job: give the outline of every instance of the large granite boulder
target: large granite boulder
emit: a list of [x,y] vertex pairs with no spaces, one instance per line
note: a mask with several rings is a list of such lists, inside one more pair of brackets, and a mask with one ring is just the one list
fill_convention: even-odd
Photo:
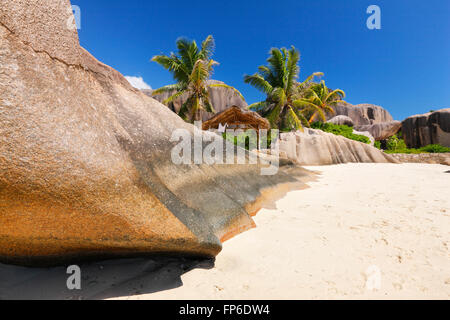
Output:
[[385,140],[393,136],[399,132],[402,127],[401,121],[390,121],[388,122],[376,123],[368,125],[364,125],[355,127],[356,130],[361,131],[366,131],[370,133],[377,141]]
[[287,158],[301,165],[327,165],[353,162],[354,163],[399,163],[389,155],[369,145],[340,136],[313,129],[304,129],[304,132],[299,131],[287,133],[282,133],[279,142],[279,152],[287,156]]
[[363,132],[367,131],[377,140],[384,140],[396,134],[401,129],[401,123],[393,120],[393,118],[387,110],[379,106],[371,104],[365,104],[353,105],[345,102],[337,104],[334,108],[336,113],[327,115],[329,121],[336,121],[336,118],[345,116],[351,119],[354,124],[355,131]]
[[[214,109],[215,113],[209,113],[205,111],[201,111],[201,119],[204,121],[211,119],[214,115],[223,111],[227,109],[232,106],[236,106],[246,110],[248,106],[244,99],[232,89],[221,87],[209,87],[208,90],[210,97],[211,103]],[[174,112],[178,113],[182,105],[187,99],[187,95],[183,95],[171,103],[169,104],[169,108]],[[141,90],[148,96],[152,97],[160,102],[162,102],[176,92],[168,92],[152,96],[152,90]],[[207,83],[212,84],[223,84],[223,82],[215,80],[208,80]]]
[[359,131],[353,130],[353,134],[362,135],[368,137],[370,141],[370,145],[373,146],[374,146],[376,140],[375,139],[370,133],[371,132],[365,131]]
[[338,103],[334,108],[336,113],[327,115],[328,119],[341,115],[347,116],[352,119],[355,126],[359,126],[393,121],[391,114],[385,109],[379,106],[371,104],[364,104],[354,105],[347,103]]
[[419,148],[431,144],[439,144],[446,147],[450,147],[450,107],[433,112],[409,117],[402,122],[402,129],[403,137],[408,147],[413,148]]
[[346,125],[350,127],[352,127],[354,126],[354,122],[353,121],[350,117],[342,115],[337,115],[339,116],[336,116],[327,121],[327,123],[335,124],[336,125]]
[[[176,165],[171,158],[171,151],[178,142],[171,141],[173,131],[183,129],[193,135],[194,127],[186,123],[166,107],[132,87],[121,74],[98,61],[80,46],[76,30],[67,26],[73,18],[68,0],[2,0],[0,8],[0,262],[30,265],[44,264],[51,265],[84,259],[155,254],[178,254],[213,257],[221,250],[221,242],[236,234],[254,226],[251,216],[272,197],[291,188],[303,185],[301,181],[311,175],[301,168],[291,166],[283,168],[275,175],[262,177],[260,169],[266,164],[250,165],[219,165],[193,164]],[[213,134],[202,133],[204,139]]]

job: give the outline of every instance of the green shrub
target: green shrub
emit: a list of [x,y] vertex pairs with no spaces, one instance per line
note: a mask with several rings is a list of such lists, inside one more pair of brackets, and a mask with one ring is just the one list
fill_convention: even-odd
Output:
[[387,153],[400,153],[409,154],[432,153],[450,153],[450,148],[444,147],[440,145],[436,144],[432,144],[418,149],[412,148],[408,148],[403,140],[394,135],[394,136],[388,139],[387,144],[387,150],[384,151]]
[[379,141],[375,141],[374,146],[375,148],[376,146],[376,148],[381,150],[381,142]]
[[369,138],[363,135],[358,135],[353,133],[353,128],[345,125],[337,125],[329,123],[316,122],[311,125],[311,128],[321,130],[325,132],[334,133],[332,134],[343,136],[349,139],[361,142],[368,144],[371,142]]
[[407,149],[407,147],[403,139],[399,139],[396,134],[387,140],[387,150],[391,151],[392,150],[402,150]]
[[[235,136],[236,135],[224,133],[222,135],[223,139],[224,139],[233,143],[237,146],[241,147],[245,146],[245,149],[250,150],[256,149],[258,148],[257,144],[257,140],[250,139],[249,135],[245,133],[242,133]],[[270,129],[267,133],[267,149],[271,148],[272,139],[271,132]]]
[[431,144],[429,145],[428,145],[419,149],[421,151],[431,153],[450,153],[450,148],[446,147],[436,144]]

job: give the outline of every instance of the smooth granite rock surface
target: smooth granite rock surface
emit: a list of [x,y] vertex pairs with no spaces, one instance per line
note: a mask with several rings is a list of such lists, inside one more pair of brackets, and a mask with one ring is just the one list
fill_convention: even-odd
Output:
[[389,155],[367,144],[329,133],[313,129],[304,129],[304,132],[299,131],[287,133],[282,133],[279,145],[279,151],[287,156],[287,158],[301,165],[327,165],[353,162],[354,163],[399,163]]
[[409,117],[402,122],[402,131],[404,139],[408,147],[413,148],[419,148],[431,144],[439,144],[446,147],[450,147],[450,107],[433,112]]
[[0,8],[0,262],[29,265],[52,265],[85,259],[160,254],[215,256],[221,249],[221,242],[254,226],[251,215],[277,194],[299,186],[313,174],[298,167],[284,167],[274,176],[261,176],[261,168],[266,165],[217,165],[195,164],[175,165],[171,159],[171,151],[178,141],[171,141],[173,131],[183,129],[192,134],[195,127],[186,123],[165,106],[132,87],[120,73],[98,61],[79,45],[77,33],[67,25],[73,19],[69,0],[2,0]]
[[[208,90],[210,96],[210,100],[215,112],[216,113],[209,113],[201,110],[201,117],[204,122],[210,119],[216,114],[221,112],[233,106],[236,106],[243,109],[247,110],[247,103],[233,90],[228,88],[220,87],[209,87]],[[178,113],[182,105],[187,99],[187,95],[185,95],[180,97],[173,102],[169,104],[169,108],[174,112]],[[142,90],[144,93],[162,103],[166,99],[176,92],[174,91],[170,93],[165,93],[153,96],[152,94],[152,90]],[[208,80],[207,82],[210,84],[216,84],[218,83],[223,84],[223,82],[215,80]]]

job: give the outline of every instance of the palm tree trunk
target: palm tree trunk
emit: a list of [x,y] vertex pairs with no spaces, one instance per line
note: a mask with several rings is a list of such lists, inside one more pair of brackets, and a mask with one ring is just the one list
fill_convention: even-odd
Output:
[[287,116],[288,106],[286,105],[284,105],[282,111],[280,115],[280,123],[279,127],[280,131],[286,129],[288,125],[287,120]]

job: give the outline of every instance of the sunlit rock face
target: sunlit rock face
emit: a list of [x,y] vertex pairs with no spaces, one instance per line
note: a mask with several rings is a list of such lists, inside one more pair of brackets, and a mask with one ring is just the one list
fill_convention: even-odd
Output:
[[357,127],[358,131],[366,131],[370,133],[377,141],[385,140],[393,136],[398,133],[399,130],[401,129],[402,125],[400,121],[390,121],[388,122],[376,123],[369,125],[365,125],[359,126]]
[[279,144],[279,151],[289,159],[301,165],[327,165],[347,163],[399,163],[389,155],[369,145],[319,130],[305,128],[303,132],[299,131],[287,133],[282,133]]
[[328,117],[330,119],[336,116],[342,115],[350,117],[353,121],[355,127],[360,126],[393,121],[391,114],[385,109],[379,106],[371,104],[364,104],[354,105],[347,103],[338,103],[334,108],[336,112],[335,114],[329,114]]
[[443,109],[433,112],[420,115],[416,115],[409,117],[402,122],[402,130],[403,136],[408,147],[413,148],[419,148],[431,144],[439,144],[443,146],[450,147],[450,108]]
[[367,131],[377,140],[384,140],[396,134],[401,129],[401,123],[398,121],[394,121],[390,113],[385,109],[379,106],[371,104],[364,104],[354,105],[347,103],[340,103],[334,107],[336,114],[329,114],[328,117],[330,120],[335,116],[347,116],[353,121],[355,130],[362,132]]
[[[201,111],[201,119],[204,121],[211,119],[214,115],[227,109],[233,106],[239,107],[243,109],[247,109],[247,103],[233,90],[228,88],[220,87],[209,87],[208,90],[210,96],[210,100],[215,112],[216,113],[209,113],[205,111]],[[172,102],[167,106],[174,112],[178,113],[183,103],[186,102],[188,95],[183,95]],[[162,102],[176,92],[164,93],[153,96],[152,94],[152,90],[141,90],[148,96],[152,97],[160,102]],[[212,84],[223,84],[223,82],[215,80],[208,80],[207,83]]]
[[165,106],[132,87],[121,74],[98,61],[80,46],[76,31],[67,27],[72,17],[69,0],[2,0],[0,8],[0,262],[29,265],[52,265],[85,259],[160,254],[215,256],[221,249],[221,242],[255,225],[250,217],[270,198],[271,190],[282,190],[301,185],[311,174],[298,167],[281,168],[277,175],[261,176],[261,165],[211,165],[201,164],[175,165],[171,159],[171,151],[177,143],[170,140],[175,129],[184,129],[192,133],[194,129]]
[[327,123],[329,123],[337,125],[346,125],[352,127],[354,126],[354,122],[353,121],[350,117],[342,115],[337,115],[339,116],[336,116],[327,121]]

